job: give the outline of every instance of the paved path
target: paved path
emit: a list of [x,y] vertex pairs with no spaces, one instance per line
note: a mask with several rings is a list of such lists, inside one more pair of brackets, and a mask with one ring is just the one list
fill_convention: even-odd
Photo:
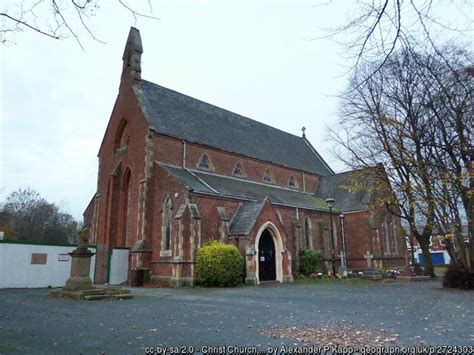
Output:
[[91,302],[49,298],[47,289],[0,290],[0,354],[19,353],[105,354],[143,354],[146,346],[168,346],[193,345],[198,349],[204,345],[254,345],[264,349],[269,345],[273,346],[298,344],[297,340],[268,337],[260,331],[265,327],[276,325],[316,325],[328,322],[353,322],[376,329],[384,329],[399,335],[399,343],[403,345],[413,345],[424,341],[432,345],[474,345],[474,293],[468,292],[444,290],[437,281],[415,283],[371,284],[351,284],[331,283],[304,285],[289,284],[228,289],[133,289],[134,299],[123,301],[103,301]]

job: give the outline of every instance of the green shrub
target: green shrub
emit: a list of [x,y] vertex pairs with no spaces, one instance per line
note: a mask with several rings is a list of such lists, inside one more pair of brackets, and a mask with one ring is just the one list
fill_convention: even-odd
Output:
[[307,249],[303,249],[299,251],[299,261],[300,265],[299,267],[300,271],[303,275],[308,276],[313,273],[317,271],[321,262],[322,258],[322,252],[319,250]]
[[213,241],[204,245],[197,251],[196,262],[196,283],[205,286],[215,286],[219,287],[228,286],[236,286],[242,282],[244,264],[244,260],[238,249],[234,245]]

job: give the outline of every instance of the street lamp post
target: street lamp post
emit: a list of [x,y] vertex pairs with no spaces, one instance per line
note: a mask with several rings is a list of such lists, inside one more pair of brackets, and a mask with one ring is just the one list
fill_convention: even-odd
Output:
[[325,201],[328,205],[329,206],[330,218],[330,227],[331,241],[331,245],[332,251],[331,249],[332,269],[333,276],[334,278],[336,274],[335,265],[335,252],[334,235],[333,226],[332,209],[334,205],[335,201],[332,197],[328,197]]

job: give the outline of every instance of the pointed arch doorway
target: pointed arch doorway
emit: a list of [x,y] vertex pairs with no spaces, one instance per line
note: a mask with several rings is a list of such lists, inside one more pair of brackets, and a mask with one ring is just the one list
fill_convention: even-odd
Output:
[[283,260],[282,255],[283,247],[281,237],[276,227],[270,222],[266,222],[258,231],[255,244],[257,260],[256,261],[256,275],[258,279],[257,283],[268,281],[277,281],[282,282],[283,278],[282,262]]
[[262,234],[260,238],[258,247],[259,253],[258,257],[259,269],[259,281],[272,281],[276,280],[276,267],[275,248],[275,244],[269,230],[265,229]]

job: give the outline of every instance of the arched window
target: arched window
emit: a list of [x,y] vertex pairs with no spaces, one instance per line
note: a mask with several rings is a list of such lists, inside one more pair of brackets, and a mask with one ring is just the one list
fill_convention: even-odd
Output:
[[380,228],[381,239],[383,243],[384,249],[384,254],[387,255],[391,255],[391,237],[390,224],[388,220],[388,216],[386,214],[382,220]]
[[273,183],[273,181],[274,181],[272,176],[269,170],[267,169],[266,169],[263,176],[262,180],[265,182],[269,183]]
[[298,186],[296,181],[293,175],[291,175],[289,179],[288,186],[292,188],[298,188]]
[[170,250],[171,248],[171,232],[172,210],[172,205],[171,200],[168,195],[163,202],[162,219],[163,220],[162,227],[162,249],[165,250]]
[[208,154],[206,153],[204,153],[199,159],[197,166],[198,168],[206,170],[213,170],[213,166],[210,158]]
[[128,242],[128,232],[129,210],[130,183],[131,175],[131,171],[127,168],[123,175],[122,179],[121,194],[121,207],[120,205],[121,224],[120,228],[121,228],[119,236],[120,236],[120,241],[119,246],[127,246]]
[[399,253],[398,249],[397,232],[395,223],[390,215],[386,215],[383,220],[382,225],[382,234],[383,238],[382,238],[384,245],[384,251],[385,255],[398,255]]
[[397,228],[395,222],[392,220],[390,227],[392,234],[392,247],[393,255],[399,255],[398,241],[397,238]]
[[306,217],[305,220],[305,231],[304,229],[305,237],[305,247],[308,248],[312,248],[312,232],[311,221],[309,217]]
[[233,175],[242,177],[246,175],[242,165],[240,162],[237,162],[234,167],[233,174]]
[[117,131],[114,142],[114,151],[124,149],[128,146],[130,139],[130,134],[128,124],[126,120],[124,118],[120,124]]

